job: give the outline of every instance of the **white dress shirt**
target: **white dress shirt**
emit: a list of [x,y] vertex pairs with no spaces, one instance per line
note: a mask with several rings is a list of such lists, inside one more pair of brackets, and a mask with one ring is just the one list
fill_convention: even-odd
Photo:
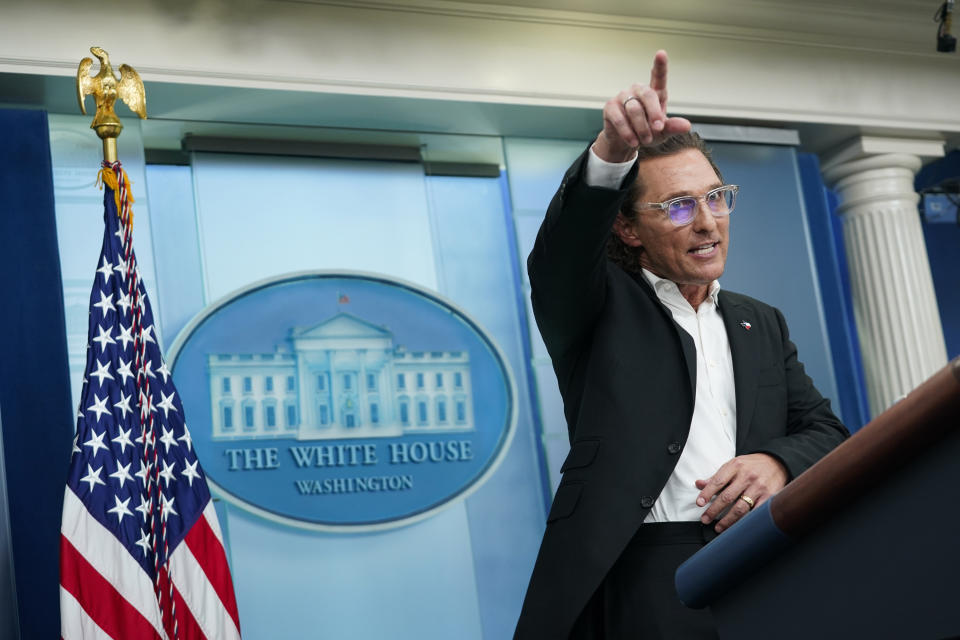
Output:
[[695,485],[695,480],[709,478],[720,466],[735,456],[736,446],[736,408],[733,366],[728,337],[718,308],[717,299],[720,287],[716,280],[711,283],[708,296],[695,311],[673,282],[660,278],[645,269],[643,274],[674,319],[693,338],[696,348],[697,367],[695,402],[688,438],[675,468],[644,522],[694,521],[699,519],[705,509],[696,505],[695,501],[699,491]]
[[[676,284],[643,269],[643,275],[674,319],[692,338],[696,347],[697,373],[694,410],[688,438],[675,468],[644,522],[698,521],[706,507],[698,507],[695,502],[699,491],[694,484],[697,479],[707,479],[723,464],[736,455],[736,405],[733,366],[728,337],[718,307],[719,282],[711,282],[707,299],[695,310],[680,292]],[[617,189],[636,158],[623,163],[608,163],[599,158],[590,148],[584,181],[590,186]],[[651,371],[657,363],[651,363]]]
[[585,174],[585,183],[592,187],[602,187],[614,189],[618,188],[636,160],[636,152],[630,160],[620,163],[613,163],[602,160],[594,151],[591,144],[588,155],[588,159]]

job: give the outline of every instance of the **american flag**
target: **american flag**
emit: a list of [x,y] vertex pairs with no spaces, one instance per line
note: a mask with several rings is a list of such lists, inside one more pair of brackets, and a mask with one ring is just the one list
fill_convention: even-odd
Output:
[[183,414],[183,406],[158,346],[153,316],[132,247],[129,183],[119,163],[105,164],[100,174],[105,186],[105,227],[102,250],[91,294],[86,367],[64,503],[61,532],[60,585],[61,633],[63,640],[159,638],[177,640],[240,638],[238,611],[221,532],[204,474],[200,467]]

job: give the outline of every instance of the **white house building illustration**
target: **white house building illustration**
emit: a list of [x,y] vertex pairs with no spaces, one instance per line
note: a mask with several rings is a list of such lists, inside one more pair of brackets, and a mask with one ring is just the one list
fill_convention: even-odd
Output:
[[303,440],[347,438],[393,437],[415,433],[462,432],[474,430],[469,355],[462,351],[411,351],[395,345],[393,334],[389,330],[342,311],[316,326],[291,329],[287,344],[278,346],[273,354],[208,354],[213,439],[232,439],[288,437]]

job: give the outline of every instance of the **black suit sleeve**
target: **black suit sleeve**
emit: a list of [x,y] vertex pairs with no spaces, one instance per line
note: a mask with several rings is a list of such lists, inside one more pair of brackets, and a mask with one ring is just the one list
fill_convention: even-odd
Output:
[[[549,352],[555,363],[569,356],[572,349],[582,342],[589,333],[602,309],[606,294],[607,275],[606,244],[614,220],[627,193],[626,189],[615,190],[587,186],[583,180],[588,150],[571,166],[551,202],[528,260],[532,304],[539,329]],[[636,177],[636,164],[622,182],[630,185]]]
[[791,480],[811,466],[849,436],[849,432],[831,410],[829,400],[823,398],[797,358],[797,348],[789,338],[788,328],[780,310],[774,309],[783,342],[784,365],[786,377],[787,409],[786,434],[765,443],[754,451],[772,455],[784,464]]

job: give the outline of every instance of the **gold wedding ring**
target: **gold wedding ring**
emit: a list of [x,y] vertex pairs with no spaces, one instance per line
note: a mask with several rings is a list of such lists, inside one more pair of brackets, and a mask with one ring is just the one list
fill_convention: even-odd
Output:
[[755,504],[754,500],[749,497],[745,495],[740,495],[740,499],[744,501],[749,505],[750,509],[754,508]]

